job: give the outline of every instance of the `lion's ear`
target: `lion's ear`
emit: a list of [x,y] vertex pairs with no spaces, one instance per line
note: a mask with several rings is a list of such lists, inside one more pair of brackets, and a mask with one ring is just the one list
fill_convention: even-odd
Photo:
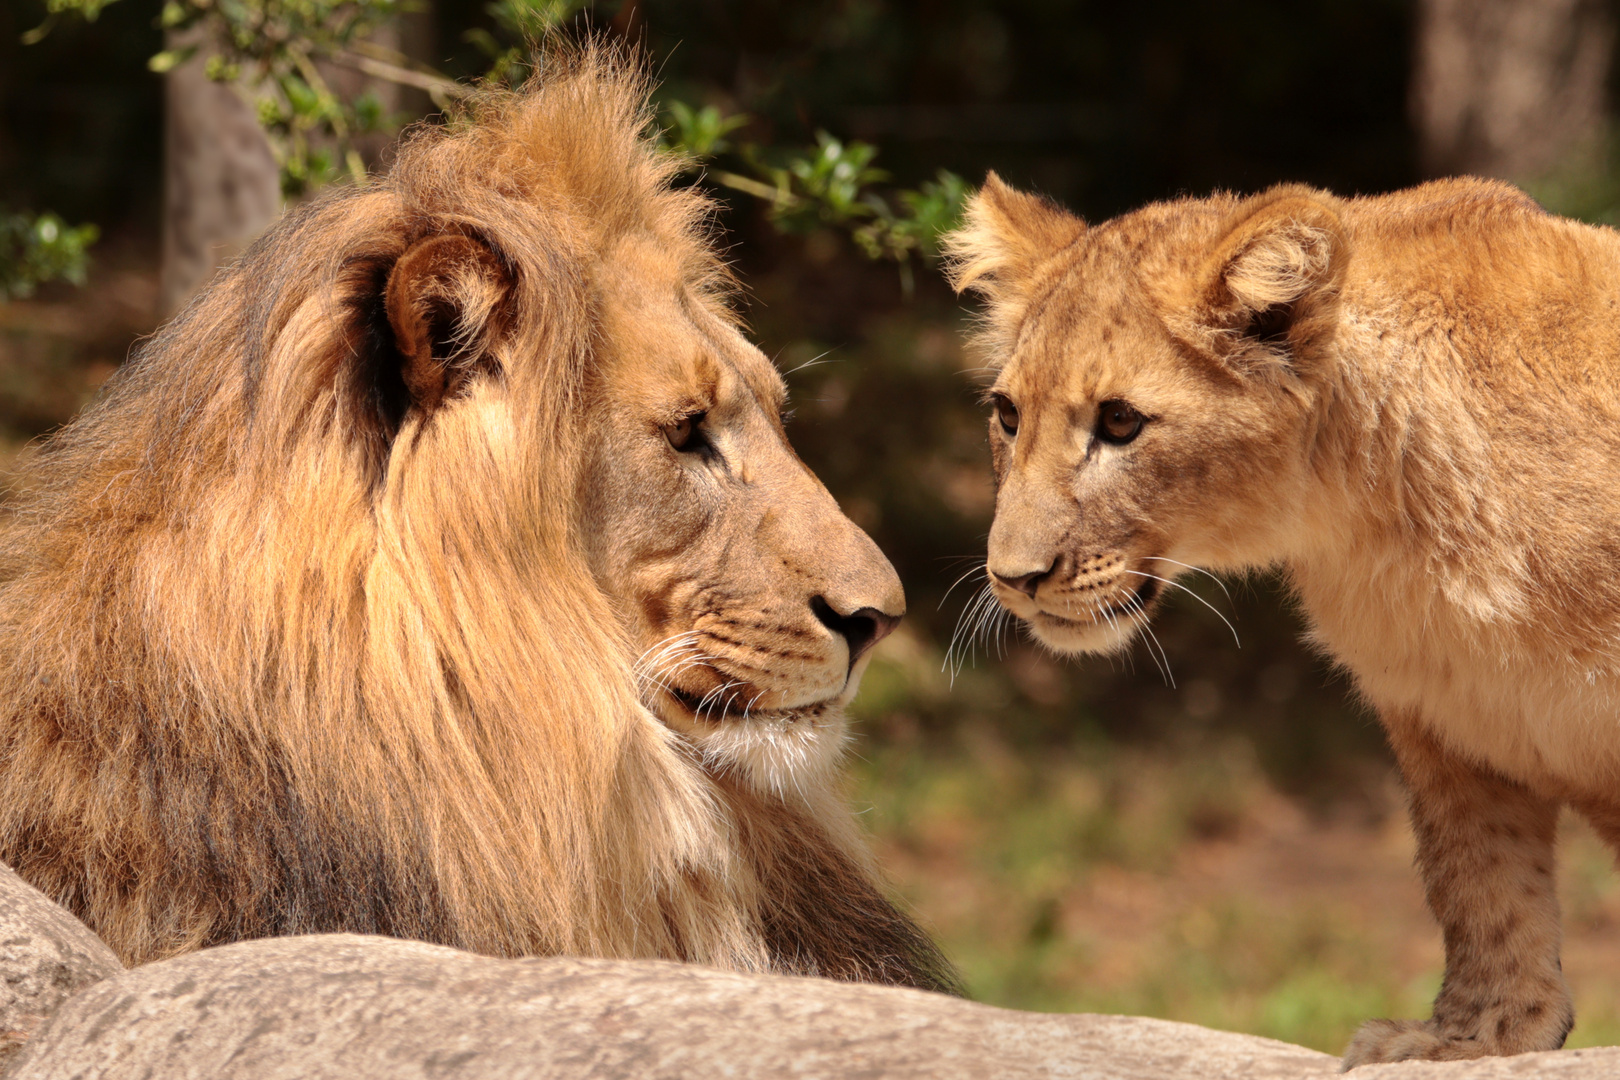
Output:
[[1240,203],[1226,219],[1219,239],[1168,300],[1170,327],[1191,344],[1240,372],[1281,365],[1296,367],[1316,334],[1330,324],[1348,253],[1348,241],[1330,197],[1297,184],[1272,189]]
[[498,312],[509,291],[511,281],[497,256],[486,244],[462,235],[446,234],[426,238],[407,249],[389,273],[385,294],[386,312],[402,362],[400,376],[414,404],[430,412],[448,396],[452,396],[487,354]]
[[963,225],[944,240],[951,283],[958,292],[971,288],[984,294],[992,303],[1012,299],[1028,291],[1037,264],[1073,242],[1087,228],[1083,221],[1044,197],[1015,190],[1003,182],[996,173],[990,172],[983,187],[966,203]]

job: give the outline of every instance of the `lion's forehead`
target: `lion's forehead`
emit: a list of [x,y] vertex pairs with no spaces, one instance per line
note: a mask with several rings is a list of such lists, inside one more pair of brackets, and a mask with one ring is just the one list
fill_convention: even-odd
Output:
[[738,348],[728,359],[743,384],[768,415],[774,419],[779,418],[787,402],[787,387],[779,372],[758,348],[745,341],[738,334],[737,341]]
[[678,283],[654,280],[638,289],[634,278],[616,283],[603,312],[608,336],[618,343],[614,379],[621,396],[639,399],[648,407],[679,405],[682,398],[707,398],[706,406],[713,407],[717,394],[744,403],[756,403],[773,418],[779,415],[786,399],[786,385],[764,354],[739,332],[715,299],[695,294]]
[[1079,260],[1030,311],[1002,377],[1023,408],[1038,408],[1049,403],[1080,404],[1126,396],[1145,382],[1154,382],[1175,366],[1175,356],[1164,348],[1164,333],[1132,268],[1116,258]]

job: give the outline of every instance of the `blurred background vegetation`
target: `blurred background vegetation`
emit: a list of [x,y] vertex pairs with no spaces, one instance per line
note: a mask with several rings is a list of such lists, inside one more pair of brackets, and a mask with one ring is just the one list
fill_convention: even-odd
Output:
[[[643,44],[657,74],[665,137],[707,159],[701,175],[729,205],[723,221],[755,337],[790,375],[793,441],[850,513],[889,553],[907,586],[912,614],[876,657],[859,700],[854,793],[899,891],[940,938],[978,999],[1015,1007],[1136,1012],[1248,1030],[1335,1051],[1367,1015],[1424,1015],[1440,974],[1440,936],[1422,907],[1399,793],[1379,731],[1344,680],[1297,642],[1302,628],[1276,579],[1186,583],[1233,622],[1240,639],[1195,601],[1171,602],[1155,624],[1169,672],[1142,650],[1124,660],[1057,661],[1012,630],[947,671],[945,651],[978,582],[950,585],[980,562],[992,507],[978,360],[962,350],[966,313],[934,271],[931,238],[988,167],[1098,220],[1152,199],[1299,179],[1346,194],[1379,192],[1458,170],[1511,178],[1560,211],[1609,222],[1620,199],[1610,122],[1615,13],[1607,0],[1244,0],[1126,4],[1070,0],[497,0],[340,3],[335,0],[11,0],[0,7],[0,460],[69,417],[164,315],[289,198],[384,167],[393,128],[447,106],[466,77],[521,78],[524,33],[555,20]],[[1571,1045],[1620,1041],[1620,894],[1602,845],[1572,822],[1564,859],[1568,972],[1581,1016]],[[237,115],[232,160],[196,159],[203,100]],[[196,233],[206,183],[229,190],[210,232]],[[290,41],[314,67],[286,59]]]

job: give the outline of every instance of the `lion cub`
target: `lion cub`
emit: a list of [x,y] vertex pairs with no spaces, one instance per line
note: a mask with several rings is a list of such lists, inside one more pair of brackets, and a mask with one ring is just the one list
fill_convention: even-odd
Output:
[[1445,934],[1446,972],[1431,1021],[1369,1021],[1351,1041],[1344,1065],[1415,1058],[1451,1059],[1559,1048],[1574,1022],[1562,969],[1553,849],[1560,806],[1573,805],[1614,845],[1620,840],[1620,234],[1553,217],[1512,186],[1470,179],[1441,181],[1387,196],[1347,199],[1299,186],[1158,204],[1091,228],[1051,203],[1010,189],[992,174],[952,240],[954,283],[988,299],[984,340],[997,366],[990,433],[999,492],[987,563],[998,599],[1050,647],[1072,653],[1119,651],[1148,619],[1167,581],[1186,568],[1283,567],[1308,613],[1313,641],[1350,670],[1384,724],[1407,785],[1427,899]]

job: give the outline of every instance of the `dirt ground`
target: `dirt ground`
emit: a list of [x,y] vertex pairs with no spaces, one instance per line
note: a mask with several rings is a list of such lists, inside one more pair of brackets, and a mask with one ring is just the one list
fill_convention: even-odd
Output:
[[[1440,932],[1426,909],[1412,861],[1414,846],[1393,777],[1383,793],[1383,811],[1314,815],[1271,791],[1236,756],[1225,797],[1240,804],[1215,833],[1155,789],[1196,785],[1208,762],[1167,763],[1147,757],[1019,761],[980,748],[954,759],[911,768],[879,753],[863,768],[862,783],[882,860],[896,885],[962,969],[973,997],[1008,1007],[1138,1013],[1263,1034],[1337,1053],[1361,1020],[1374,1016],[1425,1016],[1443,969]],[[1583,821],[1567,816],[1560,843],[1561,889],[1565,910],[1564,968],[1575,995],[1578,1021],[1569,1046],[1605,1045],[1620,1041],[1620,887],[1612,857]],[[1091,839],[1110,828],[1117,834],[1101,846]],[[1085,795],[1113,785],[1115,796]],[[940,785],[958,792],[955,807]]]

